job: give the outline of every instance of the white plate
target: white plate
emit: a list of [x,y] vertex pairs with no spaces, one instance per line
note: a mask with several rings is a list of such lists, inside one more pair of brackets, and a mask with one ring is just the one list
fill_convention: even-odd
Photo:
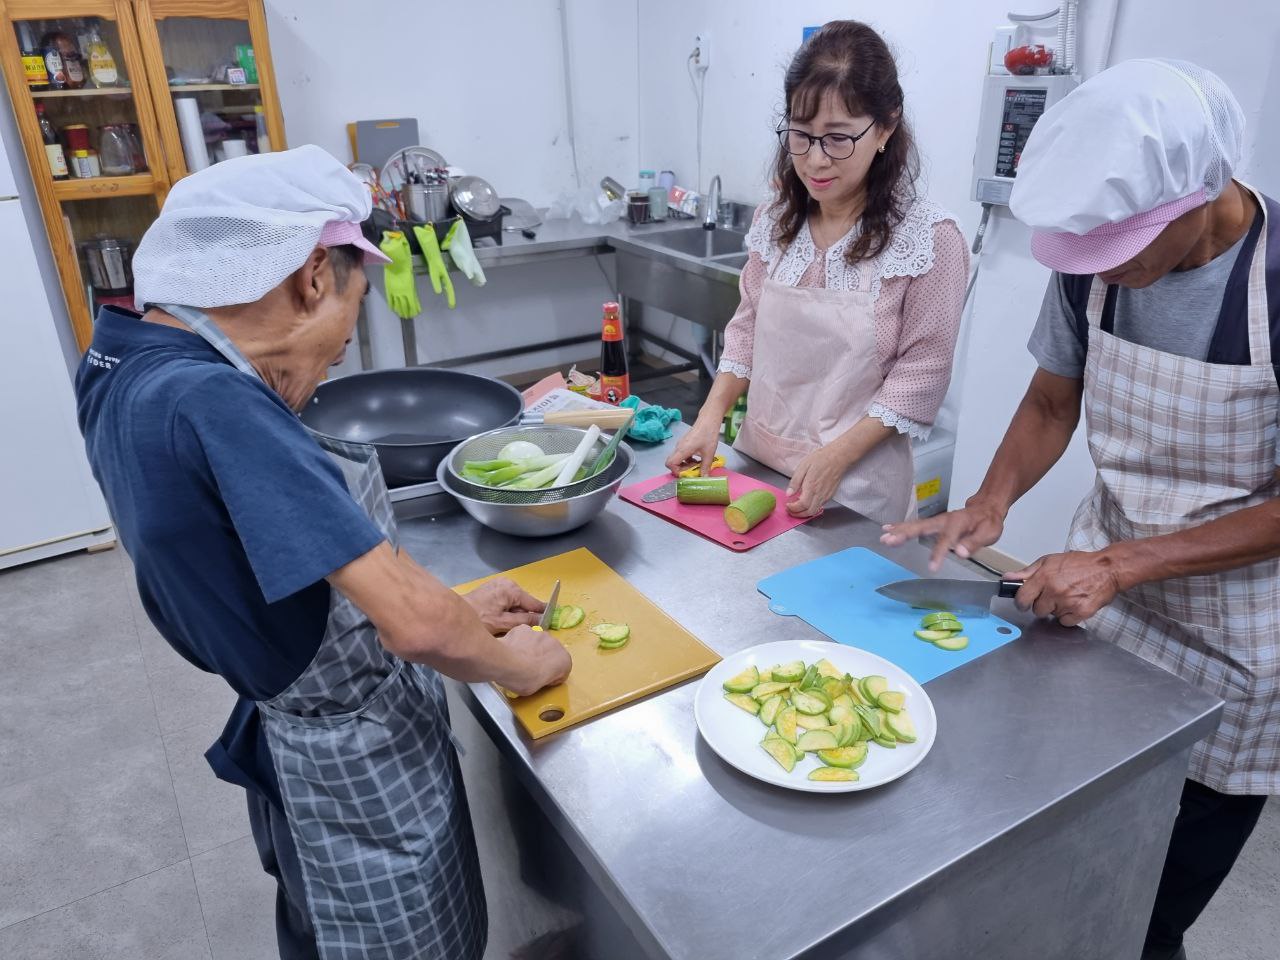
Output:
[[[937,723],[934,707],[921,685],[893,663],[867,651],[825,640],[767,642],[726,657],[704,676],[695,695],[695,717],[702,737],[722,759],[745,773],[775,785],[806,792],[839,793],[869,789],[897,779],[916,767],[930,751],[936,737]],[[902,691],[906,696],[905,706],[916,726],[918,739],[914,744],[900,744],[892,750],[870,742],[867,760],[857,770],[860,780],[853,782],[821,782],[808,780],[808,771],[824,765],[814,756],[806,756],[789,774],[759,745],[767,730],[760,720],[724,699],[723,682],[752,665],[760,669],[795,660],[812,663],[825,657],[839,669],[857,677],[876,674],[886,677],[890,690]]]

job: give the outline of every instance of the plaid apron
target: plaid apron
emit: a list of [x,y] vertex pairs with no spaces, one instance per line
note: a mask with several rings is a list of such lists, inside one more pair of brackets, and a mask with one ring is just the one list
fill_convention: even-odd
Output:
[[[453,740],[442,678],[434,670],[402,661],[384,650],[369,619],[337,590],[332,588],[326,633],[313,661],[288,689],[259,706],[304,879],[308,904],[322,960],[480,960],[487,941],[487,914],[473,832]],[[331,440],[311,434],[341,469],[348,489],[395,548],[399,546],[395,520],[374,447]],[[241,370],[257,379],[257,371],[204,313],[184,306],[163,305]]]
[[[1280,494],[1275,478],[1276,428],[1280,399],[1272,358],[1265,274],[1267,230],[1259,236],[1248,274],[1247,313],[1250,364],[1238,365],[1197,361],[1121,340],[1104,329],[1105,286],[1095,276],[1088,301],[1089,335],[1083,394],[1090,450],[1097,469],[1095,487],[1076,512],[1067,549],[1093,551],[1117,541],[1134,540],[1176,532],[1270,500]],[[1190,778],[1223,793],[1260,795],[1280,793],[1280,558],[1233,570],[1144,584],[1123,593],[1088,621],[1090,630],[1224,700],[1227,706],[1217,732],[1193,748]]]

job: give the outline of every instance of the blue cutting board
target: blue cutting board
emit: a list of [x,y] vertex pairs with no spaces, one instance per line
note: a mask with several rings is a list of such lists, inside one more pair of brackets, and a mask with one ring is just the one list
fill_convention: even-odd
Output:
[[1020,636],[1019,628],[995,616],[961,616],[970,644],[964,651],[947,652],[913,636],[925,612],[876,594],[876,588],[886,583],[915,578],[915,574],[866,548],[855,547],[784,570],[757,583],[758,590],[770,599],[770,611],[783,616],[797,616],[833,640],[878,654],[903,668],[921,684],[980,657]]

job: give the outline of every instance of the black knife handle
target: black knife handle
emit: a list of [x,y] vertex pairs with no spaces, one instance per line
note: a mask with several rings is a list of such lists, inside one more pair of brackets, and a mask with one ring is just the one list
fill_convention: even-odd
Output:
[[1023,585],[1023,581],[1007,580],[1002,579],[999,584],[998,595],[1000,598],[1013,599],[1016,595],[1018,591]]

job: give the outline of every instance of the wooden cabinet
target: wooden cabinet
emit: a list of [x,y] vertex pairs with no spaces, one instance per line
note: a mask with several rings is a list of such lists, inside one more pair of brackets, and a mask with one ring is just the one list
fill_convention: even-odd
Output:
[[[0,0],[0,60],[77,340],[84,349],[92,335],[92,318],[96,305],[129,295],[119,284],[123,263],[156,215],[170,187],[202,162],[216,162],[227,156],[285,148],[285,137],[261,0]],[[85,51],[82,84],[42,83],[39,70],[50,37]],[[85,48],[99,38],[115,68],[92,71]],[[94,249],[103,236],[116,241],[107,275]],[[80,159],[70,154],[73,145],[87,142],[94,156]],[[59,149],[71,168],[69,176],[56,177]],[[179,110],[200,120],[187,123],[185,150]],[[59,141],[47,146],[41,114]]]

